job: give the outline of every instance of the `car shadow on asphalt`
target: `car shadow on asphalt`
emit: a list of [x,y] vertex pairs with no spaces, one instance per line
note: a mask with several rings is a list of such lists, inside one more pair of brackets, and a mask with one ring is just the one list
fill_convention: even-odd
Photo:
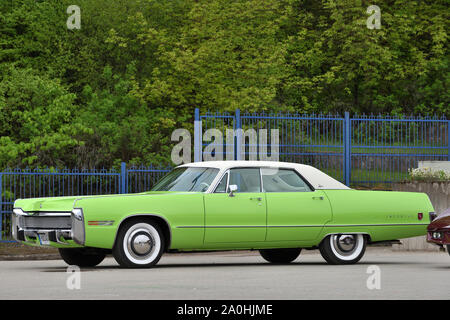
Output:
[[[406,265],[410,264],[419,265],[429,264],[425,262],[394,262],[366,261],[360,262],[354,265],[332,265],[325,262],[299,262],[301,261],[288,264],[274,264],[263,262],[241,263],[182,263],[178,264],[174,263],[166,264],[159,264],[149,269],[158,270],[158,269],[183,268],[196,268],[227,267],[256,267],[260,268],[281,267],[290,267],[313,266],[326,268],[337,267],[342,268],[361,265]],[[108,270],[127,270],[126,268],[122,268],[118,265],[112,265],[102,266],[86,268],[80,268],[81,272],[99,271]],[[56,267],[47,267],[40,270],[42,272],[67,272],[67,267],[54,266]],[[128,268],[128,270],[144,270],[147,268]]]
[[450,262],[448,266],[438,266],[434,267],[434,269],[439,270],[450,270]]

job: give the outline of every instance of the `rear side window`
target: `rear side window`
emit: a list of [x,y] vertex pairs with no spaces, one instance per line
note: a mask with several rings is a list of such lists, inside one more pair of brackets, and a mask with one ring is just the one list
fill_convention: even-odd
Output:
[[295,171],[290,169],[262,168],[261,171],[263,183],[263,192],[307,192],[312,191],[308,185]]

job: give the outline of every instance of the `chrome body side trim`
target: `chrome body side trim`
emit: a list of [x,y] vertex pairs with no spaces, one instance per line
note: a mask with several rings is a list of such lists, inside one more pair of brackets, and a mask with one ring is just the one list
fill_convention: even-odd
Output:
[[426,226],[429,224],[419,223],[414,223],[410,224],[371,224],[339,225],[285,225],[265,225],[257,226],[253,225],[245,226],[246,225],[232,226],[227,225],[221,226],[178,226],[175,228],[255,228],[260,227],[260,228],[264,227],[271,228],[287,228],[316,227],[351,227],[386,226],[402,226],[421,225]]

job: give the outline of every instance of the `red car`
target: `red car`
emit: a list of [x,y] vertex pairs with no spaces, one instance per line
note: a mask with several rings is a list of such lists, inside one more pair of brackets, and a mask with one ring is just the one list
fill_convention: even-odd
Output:
[[437,217],[434,213],[430,217],[431,222],[427,228],[428,233],[427,234],[427,242],[434,243],[440,245],[446,245],[448,253],[450,254],[450,208],[449,208]]

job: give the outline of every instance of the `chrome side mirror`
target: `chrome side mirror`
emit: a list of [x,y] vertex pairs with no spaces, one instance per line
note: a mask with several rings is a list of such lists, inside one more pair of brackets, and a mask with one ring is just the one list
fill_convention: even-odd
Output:
[[238,186],[236,185],[229,185],[228,190],[229,192],[229,196],[232,197],[234,196],[234,191],[235,193],[238,189]]

